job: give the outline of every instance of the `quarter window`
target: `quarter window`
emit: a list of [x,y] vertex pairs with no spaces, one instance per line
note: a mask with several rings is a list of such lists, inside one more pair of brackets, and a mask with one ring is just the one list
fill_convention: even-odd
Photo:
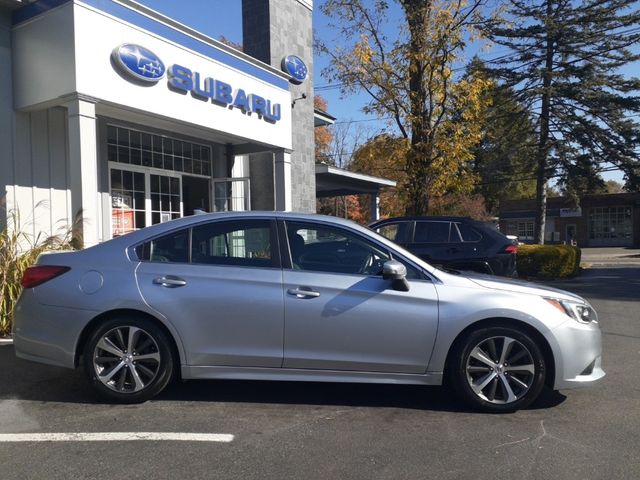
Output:
[[470,226],[466,224],[462,223],[456,223],[461,236],[463,242],[478,242],[482,240],[482,235]]

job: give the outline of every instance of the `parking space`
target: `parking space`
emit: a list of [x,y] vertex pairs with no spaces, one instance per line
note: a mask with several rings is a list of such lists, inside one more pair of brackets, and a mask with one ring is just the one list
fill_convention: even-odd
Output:
[[[637,367],[640,357],[640,267],[588,270],[578,279],[552,285],[573,290],[589,299],[599,312],[604,336],[604,367],[608,374],[600,385],[586,390],[547,393],[530,409],[507,415],[489,415],[470,412],[442,388],[412,386],[216,381],[174,384],[156,399],[141,405],[128,406],[99,404],[85,384],[82,373],[16,360],[12,346],[0,346],[0,434],[91,434],[60,439],[42,437],[40,441],[19,442],[0,435],[0,462],[3,479],[136,478],[222,478],[226,479],[339,478],[424,478],[455,479],[474,478],[589,479],[638,478],[640,474],[637,434],[640,429],[640,390]],[[189,434],[227,435],[226,441],[213,441],[214,437],[178,437]],[[157,433],[145,439],[126,438],[137,433]],[[113,438],[92,438],[111,433]],[[163,439],[160,433],[174,435]]]

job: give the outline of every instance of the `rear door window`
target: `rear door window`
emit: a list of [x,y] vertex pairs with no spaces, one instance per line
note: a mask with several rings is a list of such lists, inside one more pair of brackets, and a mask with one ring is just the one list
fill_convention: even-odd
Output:
[[417,221],[415,226],[414,241],[416,243],[449,243],[450,222],[444,221]]
[[136,247],[136,253],[140,260],[153,262],[174,263],[189,263],[189,229],[184,229],[176,232],[172,232],[166,235],[156,238]]
[[207,264],[255,267],[276,267],[273,238],[270,220],[250,220],[239,222],[213,222],[193,227],[191,255],[193,264]]

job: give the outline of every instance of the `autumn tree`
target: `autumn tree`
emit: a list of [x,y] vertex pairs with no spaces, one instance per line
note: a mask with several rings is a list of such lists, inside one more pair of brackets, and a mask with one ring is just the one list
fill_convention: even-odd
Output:
[[[473,147],[480,141],[483,92],[487,85],[486,79],[474,75],[458,79],[455,73],[471,24],[484,0],[396,0],[404,19],[400,22],[388,21],[389,2],[384,0],[326,0],[321,9],[332,21],[341,45],[333,46],[317,41],[318,50],[331,58],[331,66],[322,73],[326,79],[339,83],[343,96],[365,91],[369,99],[364,111],[390,120],[406,143],[403,156],[397,159],[404,174],[400,191],[406,193],[405,214],[428,214],[430,199],[449,192],[470,190],[475,180],[470,164]],[[453,112],[463,112],[454,121]]]
[[[406,138],[398,137],[387,134],[383,134],[373,138],[355,151],[349,164],[349,170],[396,181],[399,186],[407,183],[407,173],[404,165],[410,146],[409,142]],[[406,210],[408,192],[400,187],[393,189],[383,189],[380,194],[380,205],[381,217],[402,216]],[[368,201],[360,207],[368,212],[370,207]]]
[[[333,138],[331,130],[326,126],[319,126],[314,128],[315,142],[315,163],[325,163],[334,165],[336,160],[330,155]],[[326,112],[328,107],[327,102],[324,98],[318,95],[314,95],[314,108]]]
[[640,13],[637,0],[511,0],[503,18],[490,23],[485,33],[504,51],[493,63],[493,72],[518,92],[519,98],[537,116],[536,175],[536,242],[544,243],[547,182],[552,177],[560,175],[562,183],[578,187],[579,182],[593,186],[604,163],[622,168],[628,187],[640,187],[640,141],[639,126],[632,116],[640,112],[640,79],[626,77],[619,72],[621,68],[640,59],[640,54],[631,48],[640,42]]

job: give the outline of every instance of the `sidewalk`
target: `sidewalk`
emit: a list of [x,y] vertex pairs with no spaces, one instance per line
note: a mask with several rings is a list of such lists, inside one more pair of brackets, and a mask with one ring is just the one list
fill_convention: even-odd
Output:
[[636,248],[614,247],[601,247],[597,248],[594,247],[590,248],[582,248],[582,255],[581,262],[584,267],[619,266],[640,266],[640,249]]

